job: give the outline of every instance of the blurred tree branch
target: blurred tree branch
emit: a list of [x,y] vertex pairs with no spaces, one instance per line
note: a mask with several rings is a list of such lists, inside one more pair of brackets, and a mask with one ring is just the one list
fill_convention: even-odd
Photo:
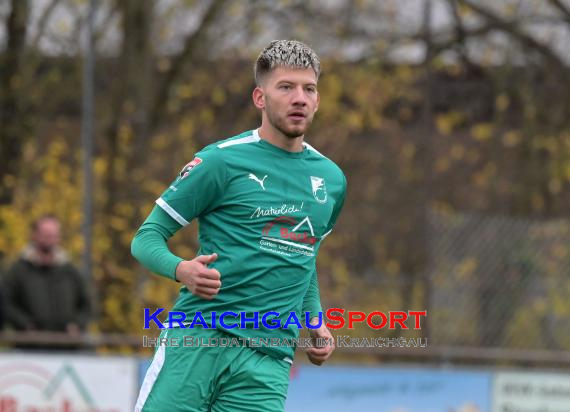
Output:
[[69,48],[72,48],[73,46],[77,47],[78,52],[82,49],[81,44],[77,40],[82,38],[82,33],[84,29],[87,17],[87,15],[83,13],[82,8],[78,6],[77,2],[73,1],[67,3],[68,5],[67,9],[72,16],[73,16],[74,24],[71,31],[71,36],[68,37]]
[[570,8],[565,5],[561,0],[548,0],[548,2],[562,13],[566,22],[570,24]]
[[204,41],[207,31],[222,10],[226,0],[213,0],[204,14],[201,22],[195,31],[187,36],[182,50],[174,59],[169,70],[159,83],[158,87],[150,106],[150,119],[149,126],[152,131],[157,127],[165,113],[166,105],[163,103],[167,100],[173,86],[180,76],[187,63],[196,51],[199,45]]
[[117,162],[126,156],[130,158],[126,153],[122,153],[119,138],[119,132],[122,126],[134,127],[137,139],[135,145],[144,140],[146,133],[145,113],[146,107],[145,100],[150,86],[147,77],[150,62],[149,49],[150,24],[154,8],[135,0],[117,0],[116,4],[121,16],[122,43],[116,70],[117,76],[113,82],[110,99],[112,108],[108,124],[104,126],[106,146],[104,152],[106,156],[109,169],[105,179],[105,185],[109,195],[103,209],[109,214],[121,191],[116,190],[120,178],[120,174],[117,169]]
[[10,13],[7,20],[6,29],[6,50],[0,61],[2,69],[0,76],[0,122],[1,126],[0,131],[0,180],[0,205],[12,203],[14,180],[19,169],[22,150],[22,140],[27,137],[26,117],[22,109],[22,99],[19,88],[23,81],[20,75],[22,67],[22,56],[25,50],[28,18],[30,14],[30,5],[28,0],[12,0]]
[[54,11],[61,1],[62,0],[51,0],[44,10],[44,11],[38,22],[38,28],[36,34],[31,42],[31,48],[35,50],[38,48],[39,42],[45,34],[46,26]]
[[119,5],[117,2],[113,2],[110,6],[107,14],[103,19],[102,17],[102,22],[96,30],[94,34],[95,38],[95,44],[97,44],[100,39],[107,33],[110,31],[113,22],[119,11]]
[[509,35],[527,48],[533,50],[541,55],[553,65],[559,72],[563,73],[567,71],[567,67],[560,57],[555,53],[546,45],[540,42],[523,30],[516,21],[511,22],[494,13],[488,9],[470,0],[456,0],[460,3],[468,7],[485,20],[493,27],[504,32]]
[[[462,18],[458,10],[457,3],[455,0],[447,0],[448,7],[450,11],[454,24],[455,41],[456,43],[454,47],[463,63],[467,65],[471,65],[473,64],[470,60],[467,52],[466,41],[469,35],[466,31],[463,22]],[[486,33],[491,29],[487,26],[484,26],[482,33]]]

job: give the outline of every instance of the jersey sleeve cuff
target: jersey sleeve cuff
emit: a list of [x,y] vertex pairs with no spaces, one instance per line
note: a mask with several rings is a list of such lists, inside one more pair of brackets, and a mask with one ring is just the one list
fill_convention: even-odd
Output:
[[176,257],[176,259],[172,259],[172,260],[170,263],[170,268],[168,271],[168,272],[174,281],[179,282],[176,276],[176,271],[179,264],[185,260],[179,257]]

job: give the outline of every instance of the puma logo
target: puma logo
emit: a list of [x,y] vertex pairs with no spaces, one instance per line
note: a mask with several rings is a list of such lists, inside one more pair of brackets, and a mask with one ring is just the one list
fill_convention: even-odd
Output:
[[267,177],[267,175],[264,176],[263,179],[260,180],[259,178],[252,173],[250,173],[248,177],[249,177],[249,179],[253,180],[260,184],[260,185],[265,192],[264,181]]

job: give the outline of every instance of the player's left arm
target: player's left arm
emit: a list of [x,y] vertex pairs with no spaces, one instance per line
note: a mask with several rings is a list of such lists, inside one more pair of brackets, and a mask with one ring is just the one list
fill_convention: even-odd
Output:
[[[331,333],[325,325],[321,314],[321,325],[315,329],[309,329],[309,333],[312,340],[312,347],[307,348],[306,354],[311,362],[318,366],[322,365],[332,354],[335,348],[334,340]],[[319,314],[322,310],[320,299],[320,293],[317,276],[316,266],[311,277],[309,288],[304,296],[303,305],[303,313],[310,312],[310,325],[317,325],[319,321]]]
[[[335,348],[334,339],[330,331],[325,325],[323,321],[320,327],[315,329],[309,329],[314,346],[307,349],[307,356],[312,363],[319,366],[327,360],[332,354]],[[307,291],[304,296],[302,309],[303,313],[309,312],[310,324],[314,325],[318,324],[319,311],[322,313],[322,309],[320,297],[320,292],[316,267],[315,266]],[[346,179],[343,174],[343,183],[342,190],[335,205],[333,212],[325,233],[321,239],[321,241],[330,234],[344,205],[346,189]],[[320,338],[320,342],[326,342],[324,346],[317,347],[317,338]]]

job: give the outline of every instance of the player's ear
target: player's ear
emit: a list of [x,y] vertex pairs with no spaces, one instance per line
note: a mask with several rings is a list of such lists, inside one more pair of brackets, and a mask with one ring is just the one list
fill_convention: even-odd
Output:
[[253,102],[256,107],[261,110],[265,108],[265,105],[264,92],[262,88],[258,86],[253,91],[252,96]]

